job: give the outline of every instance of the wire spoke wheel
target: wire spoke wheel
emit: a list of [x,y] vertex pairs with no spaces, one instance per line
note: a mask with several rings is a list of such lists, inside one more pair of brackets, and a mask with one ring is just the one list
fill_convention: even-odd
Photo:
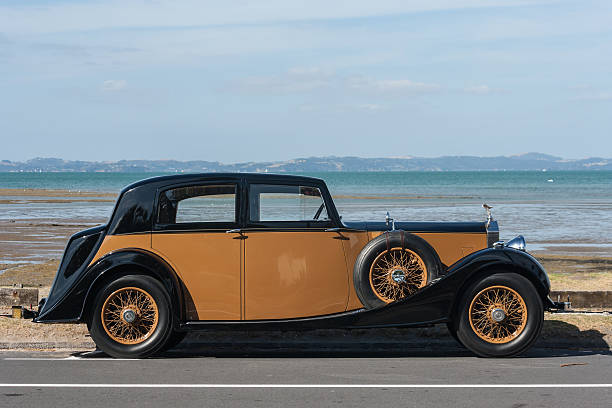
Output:
[[425,286],[427,282],[427,269],[421,257],[414,252],[408,249],[399,247],[395,247],[380,253],[373,262],[370,269],[370,284],[373,291],[378,298],[388,303],[404,298],[411,295],[421,288]]
[[501,344],[510,342],[516,338],[524,331],[527,321],[527,307],[524,300],[518,292],[506,286],[490,286],[480,291],[473,299],[469,308],[469,322],[475,334],[483,340],[489,343]]
[[158,307],[155,301],[151,295],[143,289],[135,287],[124,287],[113,292],[108,296],[103,305],[101,311],[101,321],[104,329],[110,338],[119,343],[128,345],[141,343],[148,338],[155,330],[158,324],[159,314]]

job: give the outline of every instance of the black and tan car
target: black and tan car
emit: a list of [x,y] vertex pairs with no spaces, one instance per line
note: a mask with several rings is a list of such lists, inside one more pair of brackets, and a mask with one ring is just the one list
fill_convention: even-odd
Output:
[[220,328],[277,329],[368,328],[446,324],[457,340],[480,356],[512,356],[523,352],[535,342],[542,328],[544,311],[562,307],[549,299],[550,282],[542,266],[525,251],[522,236],[505,244],[500,241],[496,221],[443,223],[417,222],[395,222],[389,218],[380,222],[350,222],[341,220],[324,181],[314,178],[284,175],[250,174],[201,174],[157,177],[137,182],[122,190],[108,224],[79,232],[70,238],[49,296],[41,301],[36,322],[85,322],[95,343],[109,355],[119,357],[145,357],[177,345],[189,331]]

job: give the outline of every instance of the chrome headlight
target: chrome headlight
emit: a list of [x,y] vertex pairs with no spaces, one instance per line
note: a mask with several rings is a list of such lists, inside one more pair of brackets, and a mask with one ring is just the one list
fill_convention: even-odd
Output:
[[523,251],[525,251],[526,246],[526,242],[523,236],[519,235],[506,243],[505,245],[508,247]]

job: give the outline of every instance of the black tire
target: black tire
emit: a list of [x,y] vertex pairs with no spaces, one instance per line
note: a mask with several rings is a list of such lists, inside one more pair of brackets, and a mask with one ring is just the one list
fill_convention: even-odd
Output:
[[[518,355],[529,349],[537,339],[542,329],[544,317],[544,309],[540,295],[530,281],[517,273],[496,273],[481,280],[470,287],[466,292],[460,303],[457,315],[457,337],[464,346],[480,357],[509,357]],[[512,303],[514,322],[509,326],[510,330],[505,329],[488,339],[483,336],[483,329],[478,329],[478,316],[486,317],[489,321],[487,328],[505,323],[495,323],[489,313],[477,313],[478,299],[484,299],[487,292],[497,290],[507,295]],[[506,322],[511,311],[505,312],[502,322]]]
[[179,331],[173,330],[172,333],[166,342],[166,344],[161,348],[160,352],[164,352],[170,350],[174,348],[185,339],[185,338],[188,333],[184,331]]
[[[400,231],[392,231],[394,232],[384,233],[370,241],[362,250],[357,258],[354,266],[353,277],[355,289],[358,296],[364,306],[369,309],[376,308],[400,299],[383,298],[381,294],[377,294],[370,281],[370,277],[372,265],[379,257],[390,250],[402,248],[412,253],[420,258],[425,268],[426,277],[421,279],[420,288],[440,276],[442,269],[441,263],[437,254],[433,248],[424,240],[418,236]],[[400,297],[405,297],[415,292],[417,287],[411,287]]]
[[447,322],[446,324],[448,332],[459,345],[463,346],[463,345],[459,339],[457,334],[457,330],[452,322]]
[[[109,283],[101,290],[96,299],[91,318],[90,335],[100,350],[111,356],[117,358],[143,358],[153,355],[163,347],[171,333],[171,325],[172,319],[170,301],[164,288],[160,282],[148,276],[140,275],[127,275]],[[148,312],[152,317],[154,309],[156,312],[155,325],[149,324],[145,335],[128,340],[125,333],[118,334],[115,338],[110,334],[113,330],[113,322],[105,317],[103,323],[102,311],[106,303],[111,304],[113,299],[117,299],[118,294],[129,293],[144,293],[147,301]],[[124,311],[132,307],[129,306],[123,309],[117,307],[116,310],[123,310],[118,314],[123,316]],[[140,313],[136,313],[136,322],[142,321]],[[104,312],[106,317],[108,310],[108,305]],[[125,320],[119,324],[125,325]]]

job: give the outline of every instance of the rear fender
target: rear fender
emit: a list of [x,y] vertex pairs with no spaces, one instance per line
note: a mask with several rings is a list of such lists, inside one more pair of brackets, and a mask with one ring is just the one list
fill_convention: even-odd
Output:
[[91,275],[95,277],[92,281],[85,297],[79,318],[80,321],[85,321],[94,305],[96,296],[105,284],[122,276],[137,273],[148,275],[159,280],[167,291],[175,317],[174,322],[178,323],[184,320],[184,306],[182,286],[177,275],[169,264],[156,254],[140,249],[130,249],[113,252],[103,257],[90,268]]

